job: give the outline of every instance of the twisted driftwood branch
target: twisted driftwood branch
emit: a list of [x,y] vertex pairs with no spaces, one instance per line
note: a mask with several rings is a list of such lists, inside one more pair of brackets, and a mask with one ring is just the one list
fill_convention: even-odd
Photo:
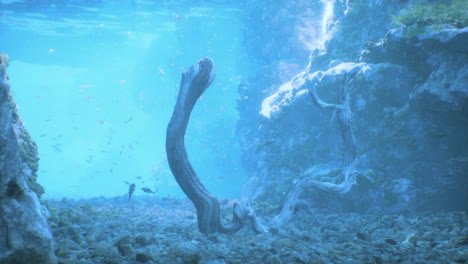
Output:
[[169,164],[172,172],[183,191],[195,205],[199,229],[202,233],[207,234],[218,232],[227,234],[231,234],[240,230],[246,223],[252,227],[255,232],[262,232],[266,229],[261,225],[257,219],[254,211],[247,199],[234,204],[232,222],[227,224],[223,223],[220,212],[220,206],[217,198],[209,193],[196,174],[191,165],[188,158],[184,143],[184,138],[190,115],[197,100],[202,94],[211,84],[215,76],[215,69],[214,62],[209,58],[202,58],[198,62],[182,73],[181,83],[176,105],[171,119],[167,127],[166,142],[166,150]]
[[304,84],[308,91],[314,103],[321,108],[335,110],[337,113],[339,123],[344,145],[343,167],[342,172],[344,179],[342,183],[338,184],[313,180],[309,178],[305,178],[300,180],[289,193],[283,206],[279,214],[272,219],[271,226],[276,227],[282,226],[291,218],[295,206],[299,199],[299,197],[306,188],[313,187],[322,191],[338,193],[347,193],[355,182],[353,171],[359,160],[356,153],[356,144],[354,134],[351,125],[351,119],[352,113],[349,104],[349,95],[348,91],[350,80],[348,74],[344,74],[343,82],[338,92],[338,104],[330,104],[323,101],[319,98],[315,86],[311,85],[310,80],[307,80]]
[[[209,58],[202,58],[182,74],[180,89],[176,105],[171,119],[167,129],[166,144],[166,151],[171,170],[179,185],[196,207],[199,228],[202,233],[207,234],[218,232],[226,234],[231,234],[237,232],[247,223],[257,233],[265,232],[268,228],[261,224],[248,200],[244,199],[234,204],[232,221],[228,223],[223,223],[220,212],[220,206],[217,198],[209,193],[196,174],[189,161],[184,143],[184,138],[190,115],[197,100],[211,84],[215,76],[214,62]],[[344,145],[343,169],[344,181],[339,184],[318,181],[307,178],[300,180],[288,195],[280,213],[271,220],[270,227],[280,227],[291,218],[294,208],[301,194],[306,188],[313,187],[327,192],[342,193],[347,193],[355,182],[353,171],[359,160],[356,155],[355,138],[351,126],[351,112],[349,104],[348,86],[350,82],[347,74],[344,74],[343,83],[338,93],[338,104],[332,104],[326,103],[319,98],[315,87],[307,80],[305,84],[315,104],[322,108],[336,110]]]

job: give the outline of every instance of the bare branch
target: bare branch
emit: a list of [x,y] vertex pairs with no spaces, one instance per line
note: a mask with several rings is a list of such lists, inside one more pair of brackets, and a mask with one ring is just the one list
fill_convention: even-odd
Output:
[[211,84],[215,76],[214,63],[211,58],[202,58],[195,64],[190,67],[187,71],[183,72],[177,102],[172,117],[167,127],[166,144],[166,149],[168,160],[171,170],[179,185],[185,193],[194,204],[197,212],[197,217],[199,228],[202,233],[207,234],[218,232],[227,234],[231,234],[238,231],[247,223],[253,228],[255,232],[263,232],[265,229],[256,218],[254,210],[247,201],[242,201],[238,203],[234,204],[232,222],[226,224],[222,222],[220,210],[220,205],[217,198],[208,192],[204,185],[203,185],[189,162],[184,143],[184,139],[190,115],[197,100],[202,94]]
[[[190,115],[197,100],[211,84],[214,78],[214,62],[209,58],[203,58],[183,73],[177,102],[170,122],[167,129],[166,150],[170,167],[180,187],[194,204],[196,209],[199,228],[202,233],[207,234],[218,232],[226,234],[232,234],[238,231],[247,223],[256,233],[266,232],[268,228],[261,224],[248,200],[244,199],[234,204],[232,222],[223,224],[220,211],[220,205],[217,198],[209,193],[198,177],[190,164],[184,144],[184,138]],[[354,168],[359,161],[356,157],[355,139],[351,126],[351,111],[349,105],[349,98],[348,89],[349,79],[346,73],[343,78],[343,82],[338,93],[338,104],[329,104],[324,102],[318,97],[316,89],[309,81],[305,83],[314,102],[321,108],[334,110],[337,114],[343,139],[344,147],[343,167],[342,172],[344,179],[342,183],[338,184],[327,182],[322,182],[306,178],[299,181],[288,195],[281,211],[277,216],[273,218],[269,225],[273,227],[283,226],[291,218],[295,206],[304,190],[311,187],[328,192],[341,193],[347,193],[355,182],[353,174]]]

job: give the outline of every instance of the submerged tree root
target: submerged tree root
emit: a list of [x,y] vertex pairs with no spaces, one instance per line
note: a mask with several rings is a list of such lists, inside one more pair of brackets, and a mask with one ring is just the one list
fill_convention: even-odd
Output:
[[270,224],[273,227],[278,227],[284,225],[291,218],[294,211],[294,207],[298,203],[300,195],[308,188],[315,188],[324,191],[342,194],[348,192],[356,181],[353,172],[355,167],[361,158],[357,158],[355,137],[351,125],[351,119],[352,113],[349,104],[349,85],[352,80],[346,72],[343,77],[342,84],[338,92],[338,104],[330,104],[322,101],[319,97],[315,86],[308,80],[303,84],[308,90],[314,104],[323,109],[328,109],[336,111],[344,144],[344,152],[342,174],[344,179],[342,183],[338,184],[318,181],[308,178],[300,179],[287,196],[286,200],[279,214],[273,218]]

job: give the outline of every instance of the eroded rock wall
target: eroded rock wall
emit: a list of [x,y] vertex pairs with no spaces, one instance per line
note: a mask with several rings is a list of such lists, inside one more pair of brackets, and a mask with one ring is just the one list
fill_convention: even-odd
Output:
[[[467,209],[468,189],[468,84],[467,53],[467,28],[456,28],[449,25],[440,28],[428,27],[428,31],[412,36],[405,34],[407,27],[396,27],[392,22],[392,16],[411,6],[413,1],[335,1],[333,22],[329,26],[331,36],[323,49],[314,49],[307,68],[287,82],[268,86],[268,81],[264,82],[265,87],[249,87],[249,83],[262,83],[262,79],[270,80],[272,76],[256,76],[240,85],[241,98],[256,93],[249,88],[273,91],[256,102],[250,102],[250,112],[241,113],[240,132],[243,149],[248,160],[245,165],[251,172],[251,177],[244,190],[244,195],[262,201],[272,201],[280,205],[293,184],[303,177],[312,177],[318,180],[339,183],[343,148],[339,125],[333,111],[321,109],[315,106],[303,84],[308,79],[316,86],[319,96],[326,102],[335,103],[342,73],[356,74],[350,87],[351,109],[353,113],[352,125],[356,138],[358,154],[362,157],[357,169],[356,183],[349,193],[342,195],[328,194],[309,189],[304,195],[314,206],[357,211],[373,210],[436,209]],[[241,100],[239,104],[240,109],[245,103]]]
[[36,172],[38,168],[38,162],[37,147],[30,137],[17,113],[16,105],[11,97],[10,86],[6,72],[8,65],[8,56],[0,53],[0,263],[23,264],[37,263],[42,264],[57,263],[53,248],[53,239],[47,223],[47,211],[40,202],[39,197],[44,192],[42,187],[36,182]]

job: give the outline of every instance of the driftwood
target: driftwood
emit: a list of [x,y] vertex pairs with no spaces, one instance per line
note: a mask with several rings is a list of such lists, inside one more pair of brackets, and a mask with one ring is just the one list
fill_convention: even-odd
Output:
[[202,94],[211,84],[215,76],[215,69],[214,62],[209,58],[202,58],[198,62],[182,73],[180,89],[173,114],[167,129],[166,140],[166,149],[168,160],[171,170],[179,185],[195,206],[197,213],[197,217],[199,229],[203,234],[208,234],[217,232],[227,234],[232,234],[239,230],[246,224],[250,225],[255,232],[262,232],[266,230],[258,221],[252,208],[247,200],[242,200],[234,204],[232,221],[229,223],[223,223],[221,216],[219,200],[216,197],[209,193],[196,174],[191,165],[188,158],[184,143],[184,138],[190,115],[197,100]]
[[343,81],[338,92],[338,104],[330,104],[323,101],[319,98],[315,86],[308,80],[303,84],[308,90],[313,102],[322,109],[330,109],[336,111],[342,135],[344,147],[342,174],[344,178],[343,182],[339,184],[318,181],[308,178],[304,178],[297,182],[292,191],[287,195],[286,200],[279,214],[273,218],[270,224],[273,227],[278,227],[284,225],[292,216],[295,206],[299,200],[299,197],[305,189],[312,187],[323,191],[337,193],[347,193],[355,182],[355,177],[353,173],[355,167],[359,161],[356,152],[356,144],[354,134],[351,125],[351,119],[352,113],[349,106],[349,95],[348,91],[350,80],[348,74],[344,74]]
[[175,108],[167,129],[166,142],[166,149],[168,160],[171,170],[179,185],[195,206],[199,228],[202,233],[208,234],[217,232],[227,234],[237,233],[246,223],[257,233],[265,232],[270,227],[279,227],[285,224],[292,216],[295,205],[299,202],[299,197],[304,190],[311,187],[324,191],[338,193],[347,193],[355,182],[355,178],[353,174],[354,168],[358,162],[355,139],[351,126],[351,111],[349,105],[348,87],[350,82],[347,74],[344,75],[343,82],[338,93],[338,104],[329,104],[324,102],[319,98],[315,87],[308,80],[304,84],[310,94],[314,103],[322,108],[336,111],[337,113],[344,144],[344,152],[342,173],[344,177],[343,183],[338,184],[317,181],[307,178],[300,180],[288,195],[280,213],[271,220],[267,227],[261,224],[248,200],[243,199],[233,205],[233,216],[230,223],[222,223],[219,200],[208,192],[194,171],[188,159],[184,143],[184,138],[190,115],[197,100],[211,84],[215,76],[214,62],[209,58],[202,58],[182,74],[180,89]]

